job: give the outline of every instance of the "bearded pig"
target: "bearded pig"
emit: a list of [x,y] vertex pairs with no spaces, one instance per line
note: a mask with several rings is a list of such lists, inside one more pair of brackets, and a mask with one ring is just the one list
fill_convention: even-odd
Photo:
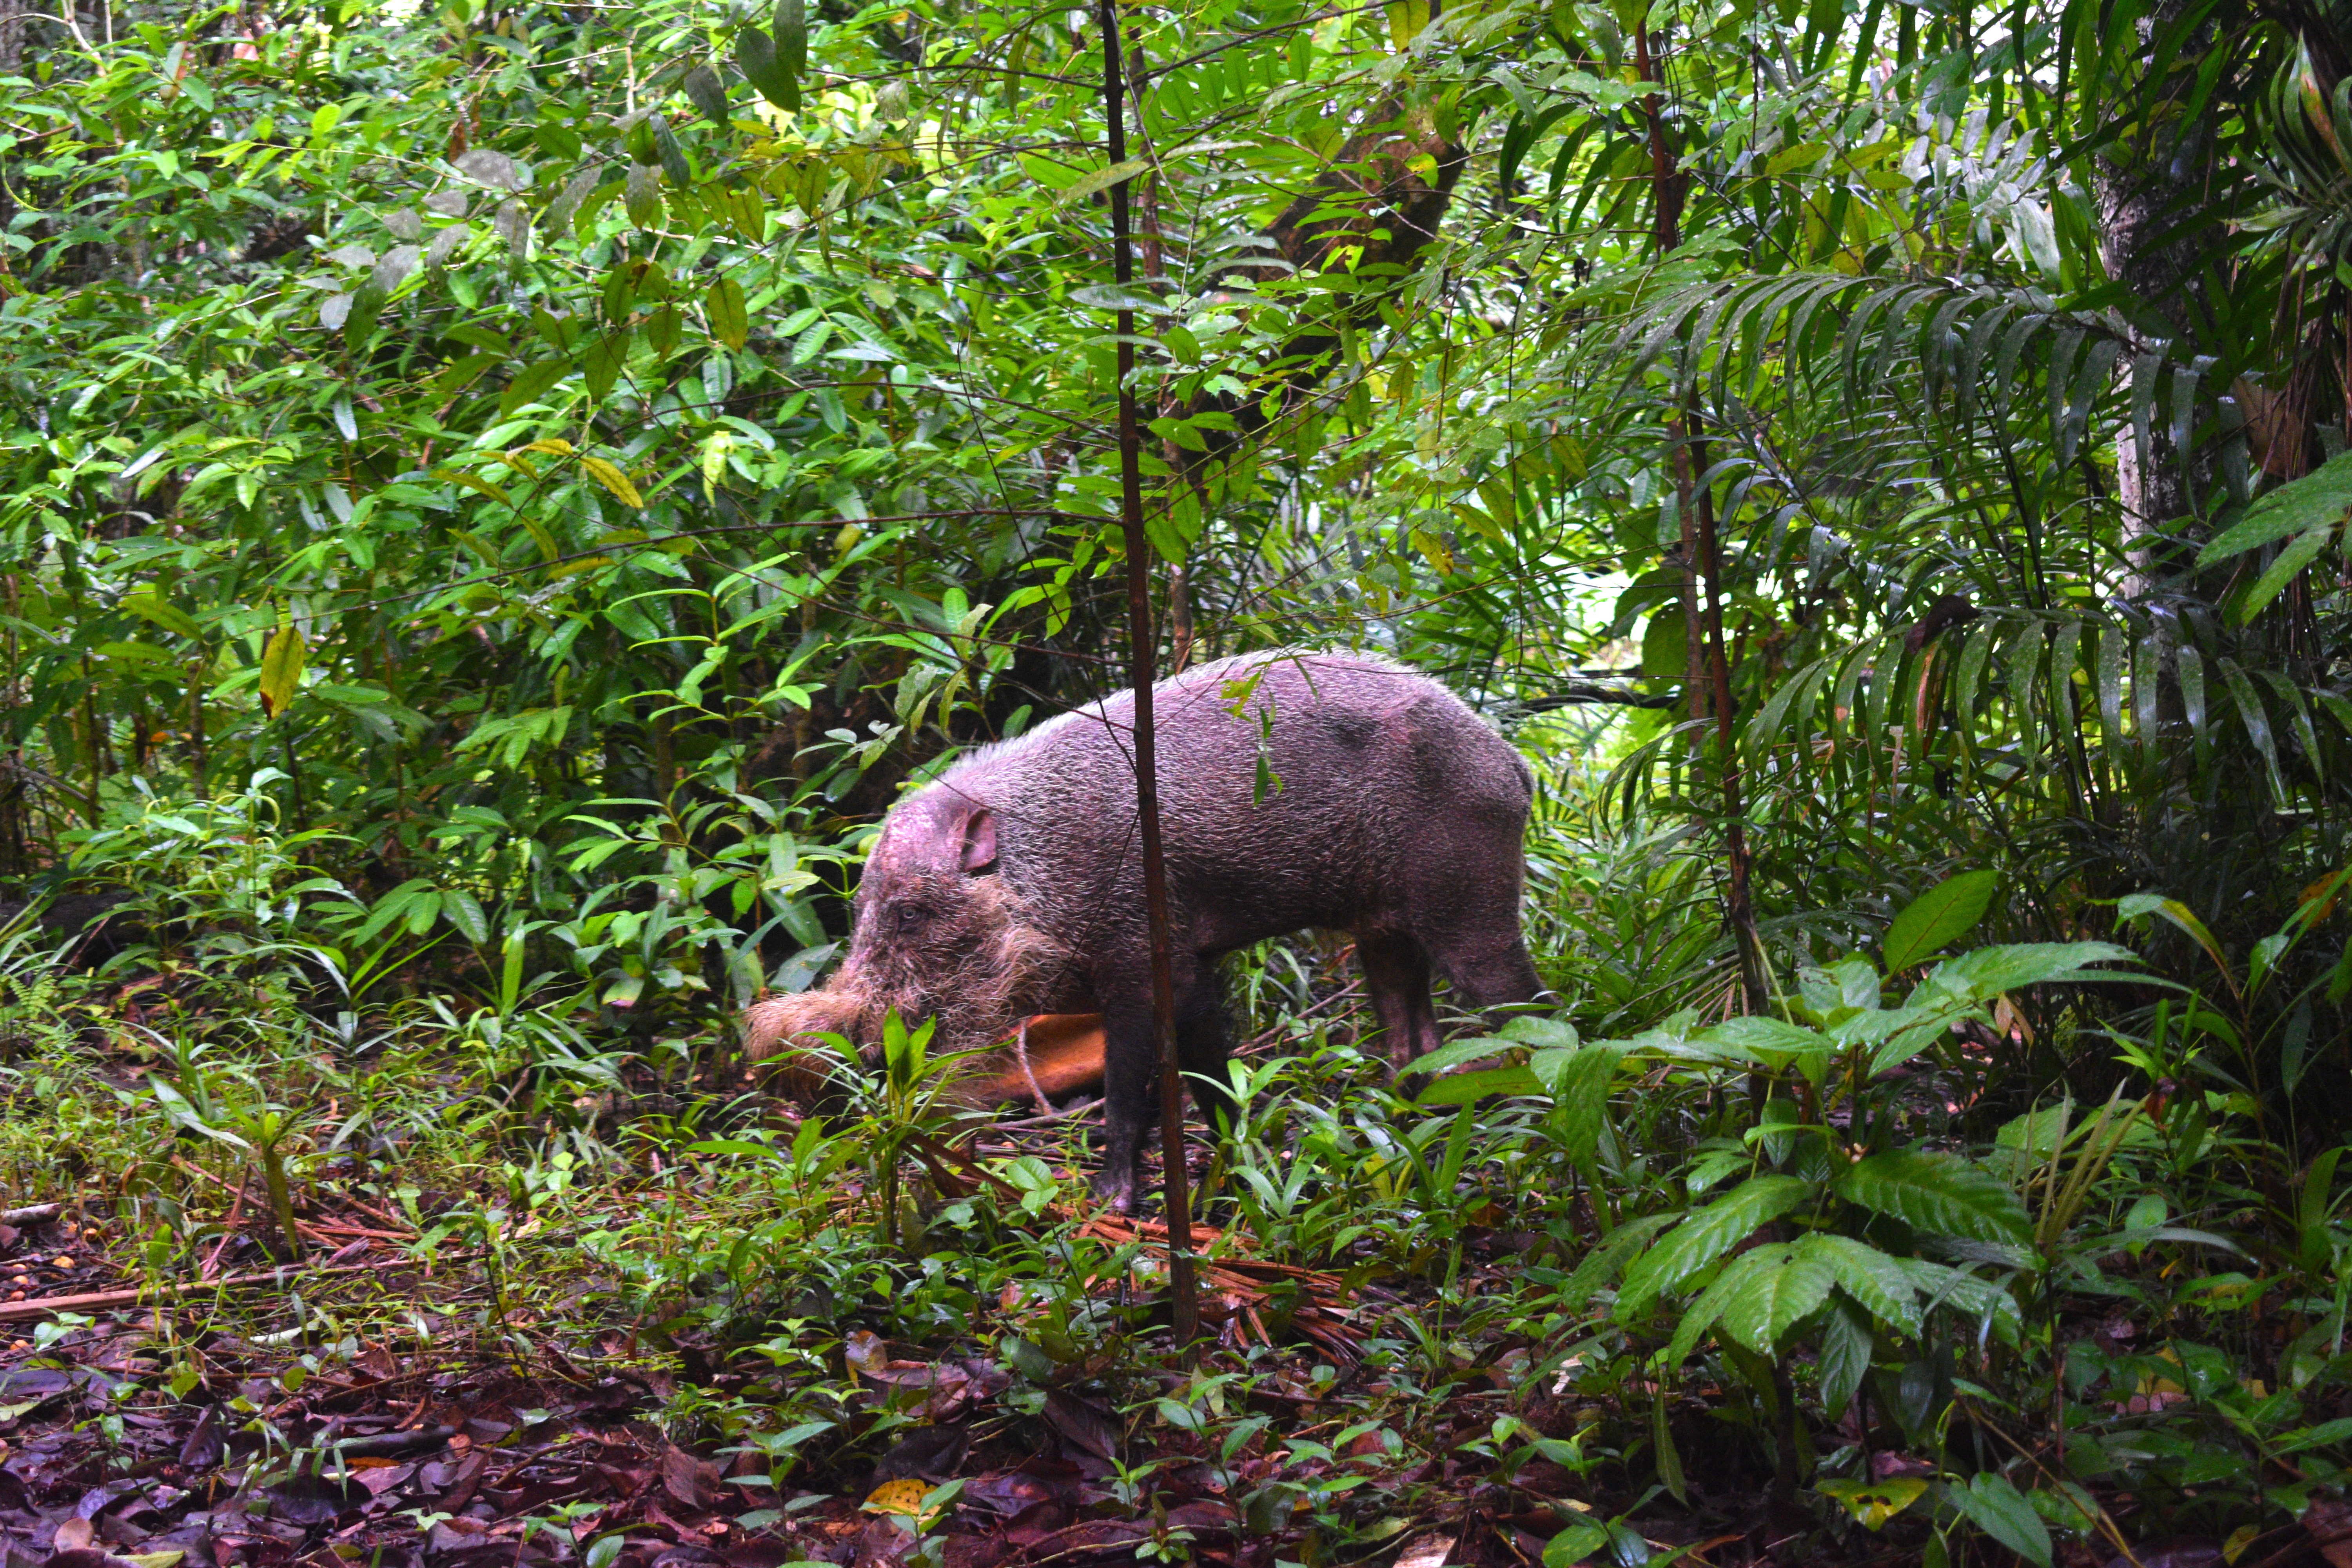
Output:
[[[1433,970],[1447,977],[1458,1005],[1487,1010],[1534,1000],[1540,985],[1521,937],[1518,911],[1531,775],[1514,748],[1438,683],[1393,662],[1356,654],[1286,651],[1240,656],[1187,670],[1154,688],[1159,784],[1171,921],[1178,1061],[1204,1111],[1224,1111],[1227,1049],[1217,958],[1266,938],[1313,926],[1352,932],[1373,1008],[1399,1066],[1439,1045],[1430,988]],[[1106,1164],[1097,1189],[1124,1213],[1132,1204],[1145,1134],[1158,1113],[1150,956],[1132,759],[1133,696],[1123,691],[969,756],[891,810],[862,873],[847,961],[822,990],[760,1001],[745,1012],[747,1055],[755,1061],[788,1053],[795,1037],[828,1031],[870,1046],[892,1008],[910,1026],[935,1016],[935,1050],[996,1047],[1033,1014],[1100,1012],[1106,1031]]]

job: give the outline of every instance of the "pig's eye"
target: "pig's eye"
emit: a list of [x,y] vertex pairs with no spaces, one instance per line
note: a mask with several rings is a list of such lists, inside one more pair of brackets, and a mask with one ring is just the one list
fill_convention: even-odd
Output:
[[889,910],[889,920],[894,930],[901,933],[910,933],[919,930],[929,921],[929,911],[918,905],[901,904]]

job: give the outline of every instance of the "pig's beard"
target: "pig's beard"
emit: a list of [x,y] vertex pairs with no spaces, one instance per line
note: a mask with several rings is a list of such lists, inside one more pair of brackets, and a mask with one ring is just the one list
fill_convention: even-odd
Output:
[[[938,1020],[928,1049],[934,1055],[986,1048],[1012,1037],[1022,1022],[1066,988],[1076,958],[1064,945],[1034,922],[1028,905],[998,876],[958,878],[953,900],[962,918],[950,935],[920,945],[893,949],[886,942],[855,942],[847,963],[820,990],[756,1002],[742,1014],[746,1059],[790,1080],[814,1077],[814,1066],[803,1054],[820,1034],[839,1035],[871,1059],[883,1041],[886,1018],[893,1010],[909,1031],[929,1017]],[[786,1081],[787,1092],[814,1085]]]

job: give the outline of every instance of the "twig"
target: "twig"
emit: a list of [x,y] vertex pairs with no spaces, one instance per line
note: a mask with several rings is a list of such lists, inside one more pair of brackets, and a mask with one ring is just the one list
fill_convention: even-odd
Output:
[[223,1254],[229,1244],[238,1234],[236,1227],[242,1214],[247,1195],[241,1184],[236,1191],[230,1210],[224,1222],[223,1233],[199,1270],[199,1280],[211,1281],[216,1276]]
[[24,1226],[48,1222],[57,1218],[62,1207],[59,1203],[52,1202],[7,1210],[0,1211],[0,1225],[14,1226]]
[[1096,1108],[1101,1103],[1100,1100],[1081,1098],[1060,1109],[1045,1115],[1007,1121],[998,1121],[988,1124],[988,1131],[1013,1131],[1034,1129],[1069,1119]]
[[36,1319],[66,1311],[99,1310],[117,1307],[143,1305],[205,1291],[258,1284],[288,1284],[290,1279],[369,1272],[394,1263],[413,1261],[403,1257],[365,1263],[299,1268],[288,1267],[208,1281],[198,1280],[0,1304],[0,1321]]

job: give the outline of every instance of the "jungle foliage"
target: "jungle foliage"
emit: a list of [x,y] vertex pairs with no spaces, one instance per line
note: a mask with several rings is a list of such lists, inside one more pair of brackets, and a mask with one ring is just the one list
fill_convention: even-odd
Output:
[[[354,1194],[486,1258],[475,1348],[527,1363],[517,1299],[586,1271],[670,1368],[764,1357],[773,1376],[672,1393],[670,1423],[845,1488],[905,1421],[856,1414],[857,1334],[1009,1357],[1013,1430],[1056,1387],[1111,1391],[1168,1454],[1231,1466],[1236,1555],[1355,1558],[1434,1518],[1496,1562],[1517,1549],[1464,1522],[1532,1497],[1551,1563],[1733,1538],[1937,1560],[2090,1560],[2183,1531],[2264,1561],[2336,1520],[2351,1415],[2338,1157],[2352,1079],[2351,847],[2352,19],[2328,8],[2179,0],[1979,7],[1948,0],[1119,5],[1129,160],[1106,160],[1103,13],[974,4],[106,5],[46,15],[0,1],[0,875],[27,895],[112,889],[122,952],[68,976],[26,921],[0,934],[0,1166],[13,1186],[90,1190],[150,1279],[187,1278],[241,1223],[150,1145],[160,1131],[255,1192],[251,1246],[296,1250],[302,1194]],[[1358,1368],[1316,1382],[1263,1346],[1150,1394],[1148,1311],[1087,1289],[1139,1255],[1086,1242],[1053,1147],[1001,1143],[961,1192],[917,1020],[845,1088],[847,1111],[778,1137],[736,1099],[723,1019],[735,1004],[824,973],[866,839],[901,784],[1122,680],[1126,552],[1151,552],[1166,663],[1297,641],[1379,647],[1438,674],[1515,735],[1540,774],[1528,919],[1559,1013],[1448,1048],[1414,1100],[1380,1081],[1328,950],[1284,943],[1236,960],[1244,1121],[1213,1143],[1203,1215],[1267,1258],[1396,1292]],[[1128,310],[1146,425],[1144,538],[1118,525],[1114,318]],[[1328,1403],[1345,1440],[1274,1444],[1243,1391]],[[1115,281],[1107,193],[1136,213],[1136,279]],[[937,1553],[951,1496],[907,1510],[908,1551]],[[531,1539],[612,1568],[602,1540]],[[1513,1402],[1465,1425],[1475,1380]]]

